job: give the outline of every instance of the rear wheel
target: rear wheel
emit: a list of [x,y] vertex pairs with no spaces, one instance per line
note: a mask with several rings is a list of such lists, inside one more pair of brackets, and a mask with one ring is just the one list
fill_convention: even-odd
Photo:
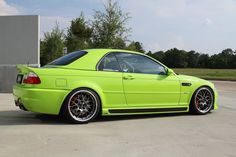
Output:
[[207,87],[202,87],[198,89],[197,89],[194,94],[191,101],[190,108],[190,112],[201,115],[206,114],[211,111],[212,107],[213,107],[214,99],[213,93],[211,89]]
[[63,108],[62,113],[66,119],[73,123],[86,123],[97,117],[98,113],[99,115],[100,107],[100,103],[98,95],[93,91],[89,89],[84,88],[80,88],[80,89],[75,90],[69,95],[64,104]]

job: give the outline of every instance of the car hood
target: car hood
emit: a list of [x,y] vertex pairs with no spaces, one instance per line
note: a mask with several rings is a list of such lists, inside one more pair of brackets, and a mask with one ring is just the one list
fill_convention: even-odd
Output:
[[192,76],[179,74],[178,76],[180,79],[181,80],[195,81],[204,81],[202,80],[206,81],[206,80],[196,77]]

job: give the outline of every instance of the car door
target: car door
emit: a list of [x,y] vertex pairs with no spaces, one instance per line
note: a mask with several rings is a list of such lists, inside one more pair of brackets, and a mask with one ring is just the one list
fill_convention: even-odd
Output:
[[144,55],[131,53],[116,53],[116,56],[123,72],[123,83],[124,91],[127,103],[129,106],[138,107],[166,107],[177,106],[180,98],[180,83],[178,78],[176,75],[172,75],[168,76],[166,73],[166,68],[162,65],[156,61]]
[[99,61],[97,68],[98,71],[97,71],[96,75],[97,77],[95,81],[99,85],[103,92],[104,97],[103,108],[122,108],[127,107],[126,101],[123,88],[123,81],[122,77],[123,75],[120,68],[119,64],[114,54],[112,53],[110,53],[106,55]]

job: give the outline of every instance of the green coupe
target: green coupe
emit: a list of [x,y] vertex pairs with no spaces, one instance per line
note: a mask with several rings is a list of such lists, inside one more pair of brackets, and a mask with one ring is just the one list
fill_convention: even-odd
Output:
[[19,73],[16,80],[16,84],[13,88],[13,92],[16,106],[18,106],[22,109],[34,112],[57,115],[61,115],[71,122],[76,123],[85,123],[97,117],[99,114],[103,116],[112,115],[144,114],[165,113],[189,112],[202,115],[207,113],[214,109],[218,109],[217,100],[217,93],[213,83],[199,78],[177,74],[161,63],[147,55],[136,52],[124,50],[106,49],[90,49],[88,50],[78,51],[70,53],[52,62],[45,66],[38,68],[33,68],[22,65],[16,65]]

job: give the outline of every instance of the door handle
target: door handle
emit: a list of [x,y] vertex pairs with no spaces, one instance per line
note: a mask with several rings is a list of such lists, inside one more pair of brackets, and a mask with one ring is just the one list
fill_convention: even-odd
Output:
[[124,78],[122,79],[129,80],[133,80],[135,78],[131,75],[127,75],[122,77]]

